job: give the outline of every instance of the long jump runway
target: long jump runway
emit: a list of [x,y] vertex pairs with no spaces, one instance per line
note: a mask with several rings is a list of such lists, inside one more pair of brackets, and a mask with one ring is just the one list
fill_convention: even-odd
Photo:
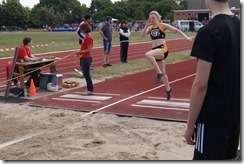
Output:
[[170,84],[173,89],[172,94],[172,99],[169,101],[166,100],[166,92],[163,83],[157,84],[155,83],[156,79],[156,72],[153,70],[143,72],[108,81],[101,82],[94,85],[95,94],[91,96],[82,96],[81,92],[86,90],[86,87],[82,87],[70,90],[65,92],[54,94],[53,95],[25,102],[27,104],[36,106],[66,109],[87,112],[83,117],[95,113],[101,113],[114,114],[124,116],[131,116],[178,121],[186,121],[189,108],[189,99],[191,86],[195,76],[196,60],[192,58],[192,60],[182,62],[166,66],[167,73],[169,77]]

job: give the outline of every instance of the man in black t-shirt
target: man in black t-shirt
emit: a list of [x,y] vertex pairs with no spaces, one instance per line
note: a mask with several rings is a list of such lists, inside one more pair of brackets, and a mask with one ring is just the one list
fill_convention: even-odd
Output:
[[[184,136],[188,144],[195,145],[194,155],[193,159],[198,160],[204,159],[209,160],[215,160],[232,159],[236,157],[240,138],[240,89],[241,91],[240,82],[240,20],[229,10],[228,0],[205,0],[206,4],[210,10],[212,15],[212,20],[198,31],[192,50],[191,56],[196,57],[198,63],[197,65],[196,76],[192,87],[190,99],[190,108],[187,125],[187,128]],[[193,136],[195,131],[195,139]]]

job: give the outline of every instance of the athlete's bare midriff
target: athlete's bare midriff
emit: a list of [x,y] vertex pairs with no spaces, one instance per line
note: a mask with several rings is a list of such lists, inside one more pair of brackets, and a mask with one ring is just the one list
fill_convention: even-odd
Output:
[[152,40],[152,48],[165,44],[165,39],[158,39],[156,40]]

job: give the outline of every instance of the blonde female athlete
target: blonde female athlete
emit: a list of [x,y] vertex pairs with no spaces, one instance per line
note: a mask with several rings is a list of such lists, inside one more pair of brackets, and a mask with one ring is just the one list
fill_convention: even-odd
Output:
[[145,37],[148,34],[150,34],[152,41],[152,50],[148,51],[145,55],[146,59],[153,65],[157,73],[157,78],[156,83],[158,83],[162,80],[164,82],[166,89],[167,96],[167,100],[170,100],[172,88],[169,85],[168,79],[165,68],[164,62],[163,60],[167,58],[168,54],[168,49],[165,41],[166,31],[167,30],[177,33],[186,39],[187,41],[192,42],[192,39],[190,38],[181,31],[178,29],[168,24],[164,23],[162,23],[161,18],[161,17],[157,11],[153,11],[149,13],[149,18],[146,22],[146,25],[144,29],[143,29],[141,33],[141,37]]

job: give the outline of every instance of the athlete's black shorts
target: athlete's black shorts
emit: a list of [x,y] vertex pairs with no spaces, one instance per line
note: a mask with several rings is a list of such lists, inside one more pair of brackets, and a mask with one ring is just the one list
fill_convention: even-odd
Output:
[[166,45],[167,44],[163,44],[152,48],[152,50],[157,49],[162,49],[162,50],[164,53],[164,58],[162,59],[154,59],[157,61],[161,61],[167,58],[168,56],[168,49]]

